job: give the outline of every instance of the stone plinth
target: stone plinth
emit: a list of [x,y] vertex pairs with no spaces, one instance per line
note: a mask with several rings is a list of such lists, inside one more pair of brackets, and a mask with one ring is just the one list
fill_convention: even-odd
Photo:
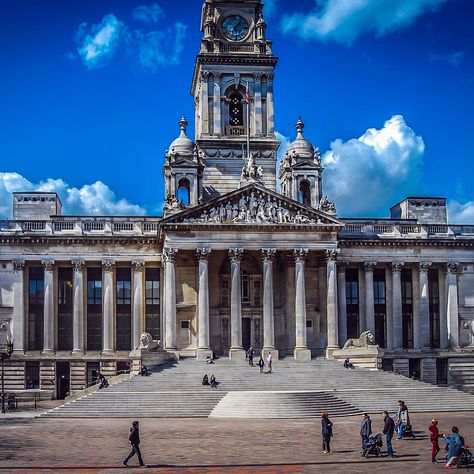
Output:
[[212,350],[208,349],[198,349],[196,352],[196,359],[200,361],[206,361],[206,358],[209,356],[213,357],[212,356]]
[[[274,361],[279,359],[279,351],[273,348],[269,349],[267,348],[263,348],[262,351],[262,358],[263,358],[265,362],[268,356],[269,352],[271,352],[272,356],[272,360]],[[254,356],[254,361],[255,365],[257,360],[257,363],[259,358],[258,356]]]
[[310,361],[311,359],[311,352],[309,349],[305,348],[295,348],[294,351],[294,359],[297,361],[303,362]]
[[353,365],[359,367],[363,367],[373,369],[377,369],[379,360],[383,355],[383,351],[376,345],[369,345],[366,347],[361,347],[357,348],[353,347],[332,351],[332,357],[342,363],[348,358]]
[[245,350],[241,349],[235,349],[231,348],[229,351],[229,359],[233,361],[240,362],[244,362],[246,359],[246,354]]
[[137,361],[144,365],[149,369],[178,359],[177,355],[175,353],[166,351],[165,350],[149,351],[146,349],[135,349],[130,352],[130,357],[132,361],[133,372],[135,372],[137,365],[138,367]]

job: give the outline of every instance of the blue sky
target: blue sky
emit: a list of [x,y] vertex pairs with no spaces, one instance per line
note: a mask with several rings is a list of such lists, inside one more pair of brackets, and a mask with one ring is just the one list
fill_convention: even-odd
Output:
[[[341,216],[388,216],[388,208],[406,195],[432,195],[448,197],[451,222],[474,223],[474,193],[472,188],[474,135],[474,32],[472,28],[473,0],[302,0],[298,2],[267,0],[267,36],[274,41],[274,52],[279,58],[275,80],[276,127],[284,144],[295,136],[294,124],[300,114],[305,122],[305,136],[321,149],[326,169],[324,175],[325,192],[335,201]],[[184,112],[190,122],[189,135],[193,130],[193,102],[189,93],[194,62],[201,36],[199,29],[201,0],[172,1],[106,0],[55,0],[6,0],[0,8],[0,218],[11,216],[11,191],[35,189],[54,190],[60,194],[68,214],[160,214],[164,195],[162,169],[166,148],[178,134],[177,122]]]

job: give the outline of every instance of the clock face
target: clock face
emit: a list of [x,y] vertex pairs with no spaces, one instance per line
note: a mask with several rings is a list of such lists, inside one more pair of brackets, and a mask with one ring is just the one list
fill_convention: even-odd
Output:
[[247,22],[244,18],[239,15],[232,15],[225,18],[222,24],[222,29],[225,36],[229,39],[235,41],[241,40],[246,37],[249,30],[249,26]]

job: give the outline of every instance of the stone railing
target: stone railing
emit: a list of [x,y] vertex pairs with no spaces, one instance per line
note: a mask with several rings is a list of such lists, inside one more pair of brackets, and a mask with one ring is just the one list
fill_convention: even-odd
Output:
[[234,136],[241,137],[239,136],[243,136],[246,134],[245,129],[243,126],[225,126],[225,135],[230,137]]
[[375,219],[371,220],[347,219],[345,227],[341,230],[340,235],[343,238],[357,239],[360,238],[408,238],[412,239],[429,238],[454,238],[458,237],[467,238],[474,238],[474,225],[454,225],[432,224],[420,224],[413,220],[405,220]]
[[0,235],[45,235],[66,236],[89,235],[93,236],[110,235],[150,236],[157,235],[160,218],[152,217],[148,218],[144,217],[57,217],[50,220],[32,220],[0,221]]

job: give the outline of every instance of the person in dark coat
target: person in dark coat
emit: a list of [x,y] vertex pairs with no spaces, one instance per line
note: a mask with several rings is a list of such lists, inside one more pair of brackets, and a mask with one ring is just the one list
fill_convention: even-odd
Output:
[[370,416],[366,413],[363,413],[363,418],[361,422],[360,434],[362,442],[362,448],[364,448],[364,444],[368,442],[369,438],[372,433],[371,422]]
[[265,363],[262,357],[262,356],[261,354],[258,362],[258,365],[260,370],[260,374],[264,373],[263,372],[263,368],[264,370]]
[[249,362],[249,366],[253,366],[254,365],[253,362],[254,352],[252,347],[250,347],[247,352],[248,362]]
[[128,461],[135,455],[137,455],[140,467],[145,467],[145,465],[142,458],[141,453],[139,446],[140,442],[139,429],[139,421],[133,421],[132,426],[130,430],[129,440],[131,445],[131,451],[127,457],[123,462],[123,466],[128,466]]
[[322,415],[321,426],[322,424],[322,449],[324,453],[331,453],[330,444],[331,437],[333,436],[333,424],[330,420],[327,412],[323,412]]
[[387,454],[389,458],[394,458],[394,454],[392,446],[392,440],[395,427],[395,423],[393,419],[389,415],[387,411],[383,411],[384,421],[384,426],[383,433],[386,438]]

